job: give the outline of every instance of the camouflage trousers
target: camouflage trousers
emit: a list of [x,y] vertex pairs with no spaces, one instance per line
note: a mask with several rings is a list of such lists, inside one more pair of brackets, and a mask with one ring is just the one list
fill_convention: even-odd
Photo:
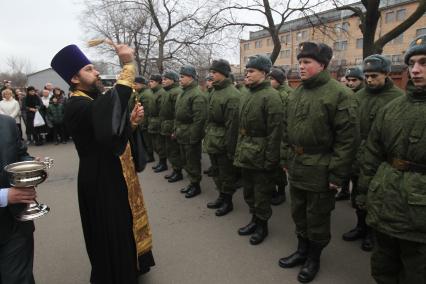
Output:
[[146,149],[148,156],[152,156],[153,158],[153,151],[154,153],[153,145],[152,136],[148,131],[147,129],[142,129],[142,133],[144,140],[146,148]]
[[285,194],[285,187],[286,187],[288,183],[287,180],[287,176],[285,172],[282,168],[283,167],[279,167],[276,171],[275,181],[276,189],[277,193],[281,194]]
[[165,159],[167,158],[166,149],[166,144],[165,137],[159,134],[159,133],[157,134],[151,134],[153,139],[153,147],[155,152],[156,152],[160,159]]
[[401,239],[395,238],[377,231],[375,231],[376,242],[374,250],[371,256],[371,273],[377,284],[409,284],[426,283],[426,243],[419,243]]
[[262,220],[267,220],[271,217],[272,213],[271,204],[272,193],[275,189],[275,182],[274,178],[277,172],[273,171],[266,171],[241,168],[242,176],[242,180],[244,191],[244,198],[249,207],[250,213],[254,215],[258,218]]
[[167,158],[171,164],[173,169],[178,170],[182,169],[183,165],[180,149],[180,147],[176,140],[177,139],[171,139],[170,135],[166,136],[163,137],[165,137],[165,141],[166,151]]
[[300,189],[293,186],[290,182],[291,209],[292,217],[296,227],[296,234],[301,237],[317,243],[325,247],[329,242],[331,238],[330,225],[331,213],[335,206],[335,197],[336,191],[326,189],[322,192],[316,192]]
[[213,169],[218,173],[213,175],[213,179],[217,188],[219,192],[224,193],[232,196],[235,192],[236,188],[235,189],[237,178],[237,170],[235,166],[233,166],[233,161],[228,158],[227,154],[210,154],[210,159]]
[[202,180],[201,171],[201,142],[194,144],[180,144],[180,150],[183,163],[183,167],[188,174],[191,183],[198,183]]

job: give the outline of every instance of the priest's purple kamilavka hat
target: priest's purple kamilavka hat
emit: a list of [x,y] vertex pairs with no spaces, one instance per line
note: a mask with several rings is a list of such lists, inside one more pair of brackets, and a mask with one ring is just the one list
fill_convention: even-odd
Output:
[[59,51],[53,58],[51,62],[51,67],[69,84],[71,84],[71,80],[73,76],[79,72],[83,67],[89,64],[93,64],[90,61],[76,45],[68,45]]

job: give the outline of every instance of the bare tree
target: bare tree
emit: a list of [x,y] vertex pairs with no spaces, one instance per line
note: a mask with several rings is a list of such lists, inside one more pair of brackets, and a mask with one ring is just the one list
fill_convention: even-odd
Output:
[[[297,15],[302,15],[307,16],[313,13],[315,9],[328,1],[324,0],[274,1],[266,0],[252,0],[247,3],[235,3],[229,6],[227,3],[216,11],[212,18],[222,27],[235,26],[240,26],[241,28],[252,27],[258,27],[266,31],[270,34],[274,46],[270,57],[272,62],[274,63],[278,57],[281,50],[281,40],[278,34],[282,33],[282,28],[285,22]],[[247,14],[252,14],[251,19],[259,19],[259,15],[261,16],[259,21],[243,21],[240,19],[242,13]],[[221,2],[217,2],[219,6]]]
[[337,10],[351,10],[360,20],[360,25],[359,27],[363,35],[363,58],[373,54],[381,54],[385,45],[393,39],[400,35],[414,24],[426,11],[426,0],[418,0],[418,5],[416,10],[406,19],[394,28],[376,39],[376,32],[381,15],[380,6],[380,0],[361,0],[362,6],[346,5],[342,5],[342,2],[337,0],[333,0]]

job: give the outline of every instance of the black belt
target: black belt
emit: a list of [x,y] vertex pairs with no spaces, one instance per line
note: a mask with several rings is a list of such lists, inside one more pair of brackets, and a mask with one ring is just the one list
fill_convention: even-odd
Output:
[[330,153],[330,148],[325,146],[317,146],[307,147],[296,145],[291,145],[291,149],[298,155],[309,154],[321,154]]
[[419,173],[426,174],[426,165],[422,164],[420,164],[410,161],[400,159],[392,158],[387,161],[391,166],[399,171],[406,171],[415,172]]

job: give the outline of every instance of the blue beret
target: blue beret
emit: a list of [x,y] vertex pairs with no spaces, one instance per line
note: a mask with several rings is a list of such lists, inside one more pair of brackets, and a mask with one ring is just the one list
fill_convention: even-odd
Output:
[[83,67],[89,64],[93,64],[90,61],[82,52],[76,45],[68,45],[59,51],[53,58],[51,62],[51,67],[69,84],[71,84],[71,80],[73,76],[79,72]]

